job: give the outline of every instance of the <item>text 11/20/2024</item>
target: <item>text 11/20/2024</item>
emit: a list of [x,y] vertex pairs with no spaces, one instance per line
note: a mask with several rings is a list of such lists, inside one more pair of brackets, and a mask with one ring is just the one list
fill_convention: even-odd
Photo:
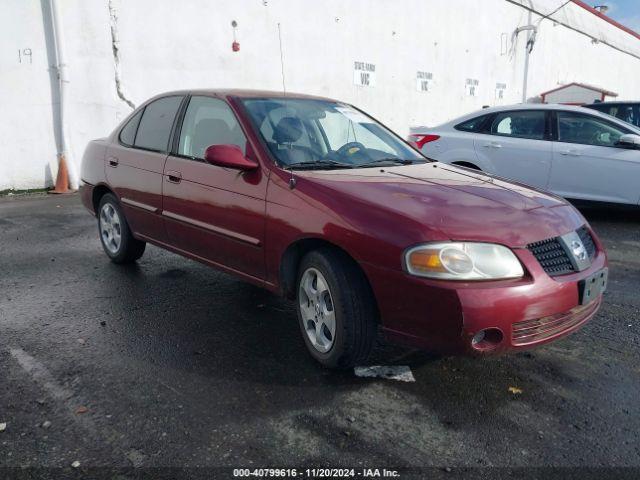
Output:
[[247,469],[240,468],[233,470],[233,477],[273,478],[305,478],[309,479],[328,478],[399,478],[401,474],[396,470],[391,469],[365,468],[303,468],[299,469],[295,468],[263,468]]

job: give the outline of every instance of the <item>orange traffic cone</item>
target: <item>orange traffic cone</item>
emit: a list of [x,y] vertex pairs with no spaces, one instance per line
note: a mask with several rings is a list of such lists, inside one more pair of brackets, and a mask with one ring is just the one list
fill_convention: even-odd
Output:
[[58,172],[54,189],[48,191],[48,193],[57,194],[68,194],[73,192],[69,188],[69,177],[68,170],[66,162],[64,155],[60,155]]

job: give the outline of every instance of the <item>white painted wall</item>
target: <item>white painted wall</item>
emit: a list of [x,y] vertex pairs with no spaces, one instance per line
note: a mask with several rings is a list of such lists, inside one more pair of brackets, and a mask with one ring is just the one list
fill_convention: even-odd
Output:
[[[199,87],[231,87],[281,90],[282,86],[278,26],[282,37],[286,90],[331,96],[357,105],[405,136],[414,125],[434,125],[483,106],[521,101],[526,31],[514,37],[515,28],[528,24],[529,12],[512,0],[321,0],[138,0],[134,1],[110,0],[118,15],[121,84],[134,104],[165,90]],[[43,24],[43,0],[1,0],[0,5],[0,103],[3,114],[0,118],[0,189],[49,187],[56,174],[56,133],[54,129],[50,73]],[[604,41],[595,43],[589,37],[549,20],[542,21],[530,60],[528,93],[532,96],[572,81],[597,85],[620,93],[619,99],[640,99],[640,41],[571,3],[559,15],[558,20]],[[69,121],[73,161],[78,165],[87,140],[106,135],[131,109],[116,93],[108,0],[60,0],[69,68]],[[375,87],[354,86],[355,61],[375,64]],[[563,0],[521,0],[543,14]],[[417,71],[432,73],[428,92],[417,91]],[[236,20],[240,52],[232,52],[232,20]],[[474,96],[468,96],[467,79],[478,80]],[[32,56],[19,62],[18,51],[30,47]],[[496,84],[506,85],[501,99],[496,98]],[[532,13],[534,23],[541,17]]]

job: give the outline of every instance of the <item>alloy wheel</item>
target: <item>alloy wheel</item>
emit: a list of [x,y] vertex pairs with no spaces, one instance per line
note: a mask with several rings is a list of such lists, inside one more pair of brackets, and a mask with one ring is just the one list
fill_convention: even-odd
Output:
[[305,331],[311,344],[318,352],[325,353],[331,349],[335,341],[336,323],[334,305],[328,283],[320,271],[314,268],[308,268],[303,274],[300,281],[298,298],[300,310]]
[[106,249],[111,253],[115,255],[119,251],[122,239],[121,221],[117,211],[111,203],[105,203],[100,212],[99,220],[101,237]]

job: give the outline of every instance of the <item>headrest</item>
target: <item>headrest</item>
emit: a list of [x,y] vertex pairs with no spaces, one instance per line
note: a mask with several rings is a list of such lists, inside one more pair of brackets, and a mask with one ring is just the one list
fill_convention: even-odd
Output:
[[283,117],[277,124],[272,137],[275,142],[279,144],[286,143],[294,143],[301,138],[303,131],[303,125],[299,118],[293,117]]

